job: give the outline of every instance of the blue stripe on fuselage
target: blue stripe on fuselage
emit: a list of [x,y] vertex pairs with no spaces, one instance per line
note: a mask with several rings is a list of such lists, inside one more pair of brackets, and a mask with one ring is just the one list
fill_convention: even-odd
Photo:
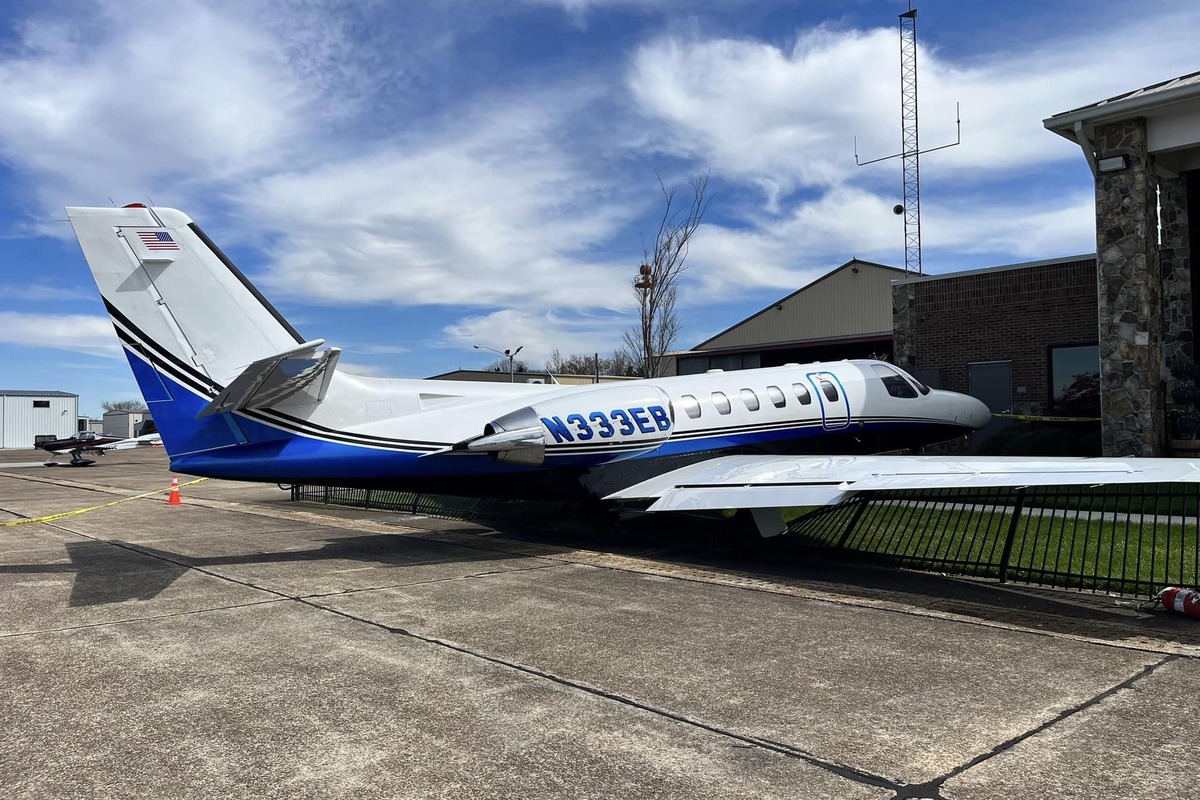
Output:
[[[549,453],[542,467],[507,464],[482,455],[445,454],[420,457],[426,451],[401,449],[401,445],[377,446],[332,441],[268,425],[241,414],[216,414],[197,420],[196,415],[210,402],[132,353],[127,353],[134,375],[145,392],[149,408],[164,439],[174,470],[194,475],[265,482],[326,484],[355,483],[365,480],[394,481],[396,488],[403,488],[405,479],[426,479],[501,476],[527,474],[532,478],[558,468],[581,469],[614,461],[613,452],[587,454]],[[808,420],[804,427],[752,432],[715,434],[707,437],[667,442],[648,452],[631,451],[619,454],[619,460],[638,460],[804,440],[829,434]],[[925,426],[910,422],[865,423],[859,430],[872,431],[911,429]],[[150,396],[170,399],[149,400]]]

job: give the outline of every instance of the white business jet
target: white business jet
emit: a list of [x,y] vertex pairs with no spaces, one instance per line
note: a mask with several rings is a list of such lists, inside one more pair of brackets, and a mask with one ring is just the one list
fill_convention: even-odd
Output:
[[862,455],[911,448],[967,434],[989,422],[989,410],[974,397],[928,388],[895,366],[874,359],[808,364],[583,386],[380,379],[337,370],[341,349],[302,337],[189,217],[177,210],[133,205],[122,208],[67,208],[67,212],[175,472],[237,480],[393,489],[495,497],[593,496],[618,501],[654,501],[649,510],[751,508],[764,536],[782,532],[781,507],[838,502],[854,492],[909,487],[1141,482],[1200,478],[1190,463],[1171,460],[983,459]]

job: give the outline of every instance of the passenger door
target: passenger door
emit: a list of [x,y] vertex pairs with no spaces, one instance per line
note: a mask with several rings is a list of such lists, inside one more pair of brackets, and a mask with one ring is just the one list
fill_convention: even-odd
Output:
[[821,406],[823,427],[827,430],[838,430],[846,428],[850,425],[850,411],[848,399],[840,381],[833,373],[821,371],[807,374],[808,381],[812,386],[816,397]]

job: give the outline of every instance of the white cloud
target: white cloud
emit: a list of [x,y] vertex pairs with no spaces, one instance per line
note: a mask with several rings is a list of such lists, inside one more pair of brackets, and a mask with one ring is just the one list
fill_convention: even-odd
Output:
[[[629,278],[640,252],[638,216],[654,211],[653,171],[712,166],[714,187],[729,187],[695,238],[680,303],[692,307],[770,288],[789,291],[854,256],[891,263],[902,257],[901,221],[889,210],[897,200],[899,166],[855,167],[850,137],[858,133],[864,157],[890,153],[897,141],[896,29],[850,30],[828,26],[802,32],[791,44],[690,34],[657,37],[635,47],[624,76],[581,66],[550,76],[543,73],[459,93],[456,86],[441,86],[421,113],[402,119],[399,87],[419,78],[421,53],[448,52],[456,35],[504,11],[462,2],[424,22],[398,21],[384,33],[349,32],[349,11],[327,14],[321,3],[272,4],[186,1],[165,6],[109,0],[82,13],[45,13],[18,22],[18,43],[0,58],[0,154],[32,187],[41,206],[145,198],[182,206],[205,226],[215,215],[242,246],[262,249],[269,292],[321,304],[441,304],[486,309],[445,329],[451,343],[525,344],[534,358],[620,342],[616,312],[633,309]],[[1002,252],[1028,258],[1087,249],[1090,201],[1068,188],[1020,201],[987,200],[992,178],[1010,179],[1081,155],[1040,125],[1048,114],[1191,69],[1191,48],[1176,41],[1200,25],[1197,11],[1179,4],[1101,36],[1047,38],[1029,51],[953,59],[932,48],[922,48],[922,141],[933,145],[952,137],[953,102],[963,100],[964,144],[930,156],[929,176],[955,175],[958,183],[929,180],[924,241],[929,254]],[[656,0],[544,0],[579,16],[606,6],[654,6]],[[1114,63],[1102,70],[1080,52],[1109,52]],[[23,296],[54,291],[35,284]]]
[[[447,346],[470,348],[477,344],[499,350],[523,348],[517,357],[540,369],[556,348],[564,355],[594,352],[599,347],[603,356],[620,346],[622,332],[637,320],[632,316],[569,316],[557,311],[532,312],[507,309],[492,313],[464,318],[444,329],[443,333]],[[472,363],[477,369],[504,357],[490,350],[480,349]]]
[[588,92],[546,92],[483,101],[440,130],[369,148],[362,153],[312,169],[269,176],[239,197],[256,222],[283,232],[265,282],[279,292],[336,303],[429,304],[588,307],[627,303],[624,274],[630,267],[589,258],[590,248],[609,239],[634,212],[610,177],[588,169],[561,146],[569,116],[588,104]]
[[[38,176],[37,197],[50,211],[59,212],[64,202],[105,204],[108,197],[124,202],[154,197],[156,202],[189,200],[212,193],[212,185],[264,169],[279,167],[295,158],[312,126],[347,111],[322,75],[344,76],[333,66],[346,45],[338,42],[338,25],[307,26],[311,36],[303,37],[305,14],[279,14],[244,3],[226,8],[195,2],[162,4],[113,2],[88,4],[88,13],[47,13],[20,21],[14,55],[0,62],[0,83],[6,87],[0,102],[0,153],[23,173]],[[270,34],[280,18],[290,20],[292,36],[305,47],[282,48]]]
[[[852,138],[857,134],[859,155],[865,160],[897,152],[899,103],[896,29],[846,30],[823,26],[798,34],[793,45],[786,48],[758,40],[667,36],[642,45],[632,58],[626,80],[632,96],[645,116],[666,125],[649,144],[666,153],[685,153],[711,164],[715,172],[761,185],[770,205],[799,186],[830,186],[849,181],[879,182],[896,172],[880,166],[860,168],[855,165]],[[963,144],[931,156],[961,168],[993,173],[1031,170],[1046,162],[1080,157],[1042,128],[1041,119],[1087,102],[1190,71],[1195,65],[1192,51],[1181,32],[1200,28],[1200,11],[1180,4],[1097,33],[1046,40],[1026,52],[1008,52],[987,61],[959,62],[944,57],[936,48],[923,46],[920,53],[921,141],[926,148],[954,141],[954,102],[961,100],[964,123]],[[1106,53],[1107,68],[1097,69],[1095,59],[1078,57],[1082,53]]]
[[1095,251],[1096,244],[1094,198],[1089,191],[1061,198],[1051,208],[1039,208],[1023,202],[994,203],[983,199],[968,204],[933,206],[930,210],[928,226],[923,224],[922,231],[942,251],[969,253],[1008,253],[1020,258],[1033,260]]
[[122,352],[115,335],[111,323],[107,317],[69,314],[57,315],[0,311],[0,342],[13,345],[40,347],[48,347],[108,358],[122,358]]

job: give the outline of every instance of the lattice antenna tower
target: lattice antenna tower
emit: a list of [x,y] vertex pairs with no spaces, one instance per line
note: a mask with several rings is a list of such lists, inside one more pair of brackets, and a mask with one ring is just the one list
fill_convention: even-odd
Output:
[[920,195],[920,155],[958,145],[961,141],[961,120],[956,103],[956,141],[923,151],[919,147],[916,10],[910,1],[908,11],[899,15],[900,28],[901,117],[902,149],[900,153],[861,162],[857,150],[857,137],[855,137],[855,162],[861,166],[895,158],[902,158],[904,204],[893,209],[895,213],[904,215],[905,265],[906,274],[922,275]]

